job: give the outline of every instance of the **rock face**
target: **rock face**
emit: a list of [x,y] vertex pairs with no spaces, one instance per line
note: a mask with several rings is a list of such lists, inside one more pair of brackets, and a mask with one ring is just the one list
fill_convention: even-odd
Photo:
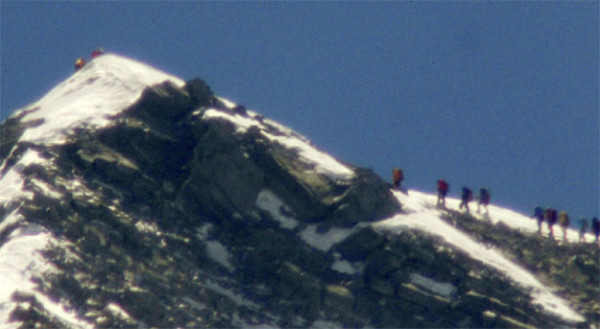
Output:
[[[269,326],[280,327],[524,327],[588,326],[598,319],[598,262],[596,248],[586,257],[574,259],[563,273],[551,260],[542,263],[534,254],[539,242],[530,239],[527,248],[514,248],[512,242],[521,239],[485,238],[510,250],[513,257],[557,285],[565,277],[573,278],[563,293],[589,321],[573,324],[544,312],[533,303],[529,294],[502,275],[424,232],[408,230],[396,235],[380,234],[367,225],[402,211],[402,207],[390,190],[391,186],[370,171],[337,162],[323,167],[310,156],[316,150],[301,136],[257,114],[216,97],[202,80],[193,80],[180,87],[168,82],[146,89],[132,106],[111,118],[111,123],[103,128],[76,128],[64,144],[43,145],[18,142],[20,134],[32,123],[21,122],[19,117],[9,118],[2,125],[1,155],[4,175],[32,151],[42,160],[22,167],[24,197],[2,203],[1,245],[9,242],[15,232],[27,228],[49,232],[52,237],[43,254],[52,269],[34,276],[35,293],[15,291],[8,307],[11,321],[23,327],[231,327]],[[78,322],[57,315],[40,296],[44,296],[68,309]],[[490,223],[474,222],[466,229],[480,232],[492,230]],[[543,246],[550,254],[560,246]]]

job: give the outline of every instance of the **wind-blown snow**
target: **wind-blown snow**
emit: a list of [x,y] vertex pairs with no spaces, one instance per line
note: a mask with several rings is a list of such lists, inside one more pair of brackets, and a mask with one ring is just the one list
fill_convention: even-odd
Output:
[[170,81],[180,87],[184,85],[184,81],[139,62],[122,56],[111,54],[105,54],[94,59],[76,73],[53,89],[41,99],[20,111],[30,111],[23,117],[23,122],[33,122],[42,119],[43,123],[36,127],[30,127],[24,133],[20,140],[43,144],[60,144],[65,142],[66,134],[70,132],[75,128],[84,126],[101,127],[109,123],[109,118],[123,110],[134,102],[145,88],[166,81]]
[[[489,248],[473,239],[467,234],[457,229],[440,218],[442,212],[434,207],[436,196],[414,191],[409,191],[408,196],[399,192],[394,193],[403,206],[404,213],[396,215],[391,218],[372,224],[375,230],[389,232],[400,232],[406,229],[415,229],[439,236],[458,249],[466,253],[471,257],[499,271],[518,284],[531,290],[531,294],[534,303],[539,305],[546,311],[569,321],[580,322],[585,320],[582,316],[572,310],[564,300],[554,295],[550,289],[538,281],[533,274],[504,257],[500,251]],[[499,210],[500,216],[507,211],[490,207],[489,218],[496,217],[495,211]],[[522,219],[526,216],[521,215],[509,220],[501,216],[496,220],[502,220],[510,223]],[[446,198],[447,207],[451,207],[458,203],[456,199]]]

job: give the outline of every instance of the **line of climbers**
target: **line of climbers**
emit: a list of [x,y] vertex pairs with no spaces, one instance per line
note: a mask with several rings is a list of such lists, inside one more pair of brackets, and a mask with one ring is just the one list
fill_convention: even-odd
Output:
[[[74,64],[74,70],[77,71],[84,67],[86,63],[85,59],[82,57],[78,57],[80,58],[77,58]],[[93,59],[105,53],[103,48],[98,48],[91,53],[91,58]]]
[[[551,208],[543,209],[542,207],[536,206],[534,210],[534,214],[530,218],[537,218],[538,232],[541,236],[542,230],[542,223],[546,220],[550,237],[554,238],[554,232],[553,227],[558,222],[563,232],[563,240],[567,241],[567,230],[570,225],[570,219],[568,214],[564,211],[557,212],[557,210]],[[449,184],[443,179],[437,180],[437,207],[445,207],[445,198],[449,190]],[[473,200],[473,191],[463,185],[461,193],[461,201],[459,205],[459,209],[465,208],[466,212],[470,212],[469,206],[469,202]],[[486,213],[488,213],[488,205],[490,202],[490,192],[487,188],[481,187],[479,191],[477,213],[480,213],[480,206],[484,206]],[[394,167],[393,172],[393,185],[395,190],[401,190],[401,183],[404,178],[403,170]],[[588,222],[586,218],[580,217],[578,221],[579,225],[579,242],[585,242],[585,236],[588,226]],[[597,217],[593,217],[591,225],[592,231],[595,237],[595,243],[598,243],[600,234],[600,222]]]
[[[443,179],[439,179],[437,182],[437,189],[438,195],[437,206],[445,207],[445,198],[449,190],[449,184]],[[477,212],[480,213],[481,206],[483,205],[487,213],[491,195],[489,190],[487,188],[481,187],[479,191],[478,204],[478,208]],[[470,212],[469,206],[469,202],[473,200],[473,191],[463,185],[461,197],[461,202],[459,205],[459,209],[465,208],[466,212]],[[402,190],[401,183],[404,178],[404,175],[402,170],[398,168],[393,168],[393,187],[397,190]]]
[[[554,226],[557,222],[563,231],[563,240],[566,241],[567,237],[567,229],[571,223],[568,213],[564,211],[557,212],[557,209],[549,208],[544,209],[539,206],[535,206],[533,215],[529,217],[537,219],[538,232],[541,236],[543,223],[545,221],[547,225],[550,237],[554,237]],[[588,220],[581,216],[578,220],[579,228],[579,242],[585,242],[585,234],[587,233],[588,225]],[[600,234],[600,222],[597,217],[593,217],[591,223],[591,228],[595,238],[595,243],[598,243]]]
[[[449,184],[443,179],[439,179],[437,182],[437,194],[438,198],[437,203],[438,206],[445,207],[445,198],[449,190]],[[489,189],[482,187],[479,190],[479,194],[477,198],[478,204],[477,213],[480,213],[482,204],[484,206],[486,214],[488,211],[488,206],[490,202],[491,196]],[[461,201],[459,205],[459,209],[465,208],[466,212],[470,212],[469,206],[469,202],[473,200],[473,194],[472,190],[464,186],[463,185],[461,193]]]

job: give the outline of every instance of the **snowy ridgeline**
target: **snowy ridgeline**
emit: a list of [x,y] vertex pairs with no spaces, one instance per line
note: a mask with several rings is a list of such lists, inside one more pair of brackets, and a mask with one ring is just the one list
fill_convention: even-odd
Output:
[[32,126],[26,130],[20,140],[40,144],[60,144],[65,142],[65,138],[72,129],[79,127],[101,127],[107,125],[110,121],[110,116],[114,116],[125,109],[136,101],[146,87],[170,81],[181,88],[185,83],[183,80],[126,57],[110,54],[106,54],[92,60],[85,66],[63,82],[59,84],[42,98],[28,106],[16,112],[13,116],[17,116],[24,113],[23,122],[33,122],[44,120],[41,124]]

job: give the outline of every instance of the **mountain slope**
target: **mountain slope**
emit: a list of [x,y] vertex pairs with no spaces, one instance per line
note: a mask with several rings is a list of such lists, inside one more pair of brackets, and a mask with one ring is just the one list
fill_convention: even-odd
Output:
[[[584,271],[573,286],[582,294],[554,293],[557,284],[550,270],[529,268],[498,239],[492,248],[479,232],[503,226],[497,222],[512,215],[506,210],[490,207],[489,221],[429,207],[434,197],[415,191],[397,193],[371,171],[345,164],[318,150],[304,137],[252,111],[216,96],[201,79],[187,82],[121,56],[108,54],[96,59],[37,102],[17,112],[2,123],[0,194],[2,217],[0,224],[0,276],[10,284],[0,290],[0,326],[117,327],[145,326],[156,327],[520,327],[590,326],[598,315],[598,304],[589,301],[589,294],[598,292],[598,276]],[[583,264],[598,270],[597,249],[589,248],[590,254],[582,254]],[[520,227],[508,230],[533,241],[537,238]],[[582,288],[595,283],[595,288],[589,291]]]

